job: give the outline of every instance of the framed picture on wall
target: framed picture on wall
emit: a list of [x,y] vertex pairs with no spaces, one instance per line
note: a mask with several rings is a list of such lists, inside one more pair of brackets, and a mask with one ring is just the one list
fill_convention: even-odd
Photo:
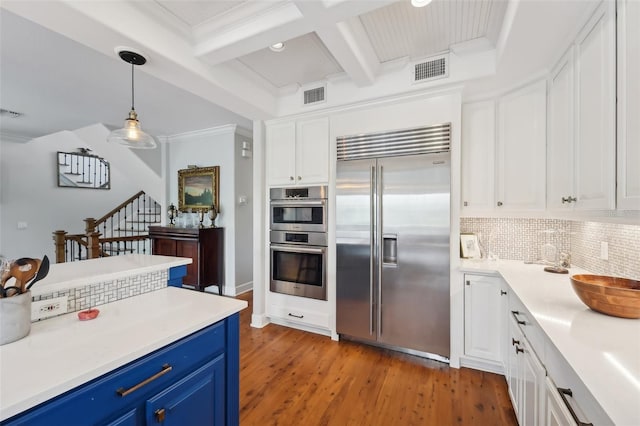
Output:
[[461,248],[461,258],[477,259],[481,258],[481,254],[479,246],[478,239],[477,235],[472,233],[466,233],[460,235]]
[[219,166],[214,166],[210,167],[202,167],[183,169],[178,171],[178,192],[179,204],[178,208],[181,212],[190,209],[193,211],[208,209],[211,205],[215,205],[217,211],[220,211],[219,202]]

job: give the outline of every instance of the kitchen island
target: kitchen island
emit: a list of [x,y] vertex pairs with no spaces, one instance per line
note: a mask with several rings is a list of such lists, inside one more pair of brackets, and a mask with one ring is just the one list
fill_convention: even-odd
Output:
[[[628,425],[640,425],[640,320],[612,317],[593,311],[583,304],[573,290],[569,279],[569,275],[590,273],[577,267],[570,268],[569,274],[555,274],[543,272],[544,265],[525,264],[521,261],[506,260],[492,261],[462,260],[459,270],[466,274],[491,274],[502,277],[510,289],[509,297],[515,297],[531,315],[534,328],[541,330],[544,335],[540,341],[544,343],[535,349],[549,376],[556,374],[558,365],[576,376],[587,391],[586,399],[598,405],[596,413],[601,411],[607,417],[601,423],[605,424]],[[509,343],[509,354],[514,351]]]
[[[238,424],[238,363],[239,337],[238,312],[248,305],[243,301],[171,287],[153,291],[100,306],[100,315],[94,320],[80,322],[75,312],[31,324],[31,333],[23,339],[0,347],[0,421],[5,424],[146,424],[151,419],[159,420],[172,415],[171,409],[164,407],[164,403],[172,403],[176,415],[206,416],[213,420],[210,424]],[[194,401],[199,404],[180,411],[179,401]]]

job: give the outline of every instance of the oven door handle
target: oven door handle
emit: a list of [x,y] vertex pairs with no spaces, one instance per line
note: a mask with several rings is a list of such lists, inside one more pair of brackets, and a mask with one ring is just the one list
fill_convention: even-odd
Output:
[[273,200],[270,202],[271,206],[286,206],[290,207],[303,206],[325,206],[327,201],[323,199],[309,200],[292,199],[290,200]]
[[327,248],[323,248],[307,247],[296,245],[295,246],[287,245],[271,244],[271,249],[274,250],[289,252],[301,253],[324,254],[326,249]]

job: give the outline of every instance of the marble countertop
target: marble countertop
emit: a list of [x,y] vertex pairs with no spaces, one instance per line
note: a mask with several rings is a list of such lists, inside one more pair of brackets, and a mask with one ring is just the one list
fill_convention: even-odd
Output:
[[0,347],[0,421],[8,418],[113,370],[219,321],[247,307],[247,302],[230,298],[173,287],[163,289],[99,306],[100,314],[94,321],[80,321],[75,312],[32,324],[31,332],[27,337]]
[[51,264],[49,272],[46,277],[36,283],[31,289],[32,296],[36,296],[83,286],[90,284],[114,280],[130,276],[154,272],[192,263],[192,259],[188,258],[154,255],[131,254],[126,255],[106,257],[65,263]]
[[570,275],[563,275],[544,272],[542,265],[528,265],[520,261],[488,261],[462,260],[460,267],[462,272],[499,273],[533,316],[551,342],[555,346],[614,423],[618,425],[640,425],[640,319],[626,319],[609,316],[593,311],[583,304],[574,292],[568,276],[589,272],[579,268],[570,268]]

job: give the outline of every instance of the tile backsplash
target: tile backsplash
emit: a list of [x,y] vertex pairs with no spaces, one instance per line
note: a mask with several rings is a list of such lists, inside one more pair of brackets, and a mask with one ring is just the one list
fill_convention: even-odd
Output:
[[67,312],[74,312],[84,310],[118,300],[161,289],[167,286],[168,276],[168,270],[162,270],[105,282],[96,283],[67,290],[34,296],[33,301],[45,300],[63,296],[67,296]]
[[[541,259],[541,246],[547,243],[555,245],[559,251],[571,253],[571,264],[595,273],[624,276],[629,278],[640,279],[640,225],[549,219],[497,218],[460,218],[460,232],[472,232],[478,234],[484,256],[487,251],[495,253],[500,259],[525,260]],[[608,260],[600,259],[601,242],[608,242]]]

